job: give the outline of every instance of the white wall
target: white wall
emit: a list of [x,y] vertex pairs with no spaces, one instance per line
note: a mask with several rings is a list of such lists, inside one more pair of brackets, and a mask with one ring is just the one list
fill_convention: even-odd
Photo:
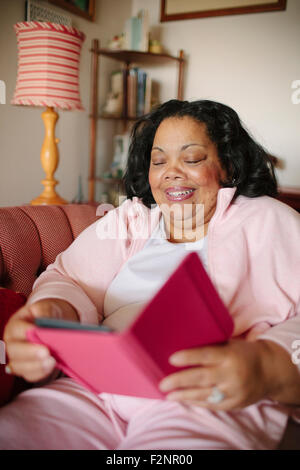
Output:
[[[187,59],[185,78],[184,99],[190,100],[201,99],[210,99],[222,102],[234,108],[253,135],[273,154],[283,159],[286,167],[276,173],[282,185],[300,185],[300,104],[296,105],[291,102],[292,89],[291,85],[294,80],[300,80],[300,0],[287,0],[287,11],[216,17],[175,21],[160,23],[160,0],[133,0],[133,14],[141,8],[150,8],[150,18],[154,36],[158,36],[169,53],[177,55],[179,49],[184,49]],[[170,77],[170,69],[165,67],[155,71],[155,75],[163,81],[162,99],[171,99],[169,84],[172,80],[171,93],[175,93],[176,79],[176,71]]]
[[[15,89],[17,70],[17,44],[13,26],[17,22],[24,21],[25,5],[25,0],[0,0],[0,79],[6,83],[6,104],[0,104],[0,206],[19,205],[26,203],[39,195],[43,188],[40,182],[44,175],[40,162],[40,153],[44,135],[44,127],[40,114],[45,109],[16,106],[10,104]],[[56,136],[62,140],[59,144],[60,162],[55,176],[60,182],[56,189],[60,195],[70,201],[76,196],[78,185],[78,178],[81,174],[85,197],[87,197],[87,189],[89,146],[90,68],[91,59],[89,51],[92,38],[99,38],[103,46],[107,46],[107,41],[123,30],[124,21],[130,16],[132,0],[96,0],[96,19],[94,23],[72,14],[72,24],[86,34],[86,38],[81,55],[80,78],[81,96],[85,111],[59,111],[59,120],[56,127]],[[104,171],[109,163],[114,126],[107,122],[100,122],[98,128],[98,171]],[[101,65],[101,78],[102,82],[100,100],[103,101],[107,88],[109,71],[116,65],[108,60],[102,60]],[[68,14],[66,10],[58,10]],[[97,187],[97,195],[101,188]]]
[[[123,30],[125,20],[142,7],[149,9],[153,36],[160,38],[168,52],[176,55],[181,47],[185,51],[187,62],[185,73],[184,98],[189,100],[207,98],[223,102],[233,107],[256,138],[272,153],[285,160],[285,168],[277,172],[281,185],[300,185],[300,105],[291,104],[292,82],[300,78],[299,46],[300,42],[300,0],[288,0],[287,11],[178,21],[159,23],[160,0],[96,0],[97,12],[95,24],[75,15],[71,15],[74,25],[87,35],[82,51],[80,79],[81,97],[86,110],[82,112],[59,112],[60,117],[57,126],[57,135],[60,139],[60,164],[55,176],[60,182],[57,188],[59,194],[70,201],[76,196],[78,184],[78,175],[82,175],[84,194],[87,198],[87,188],[89,144],[90,46],[92,38],[99,38],[103,46],[107,45],[107,41]],[[44,176],[40,163],[40,152],[44,134],[44,127],[40,116],[42,109],[9,105],[15,88],[17,68],[17,47],[13,24],[24,19],[25,0],[0,0],[0,79],[6,82],[6,105],[0,104],[0,206],[24,204],[42,192],[40,181]],[[116,125],[108,121],[99,121],[98,132],[97,164],[98,172],[104,171],[110,163],[112,138]],[[161,84],[161,100],[171,99],[176,93],[177,68],[173,65],[151,68],[151,73]],[[117,66],[115,62],[101,57],[100,94],[99,103],[103,103],[107,90],[109,72]],[[97,191],[98,197],[102,188],[98,184]]]

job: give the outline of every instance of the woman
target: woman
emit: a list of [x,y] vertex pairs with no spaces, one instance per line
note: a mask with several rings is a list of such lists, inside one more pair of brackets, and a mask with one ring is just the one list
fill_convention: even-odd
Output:
[[[125,182],[128,198],[119,208],[109,212],[101,221],[88,227],[36,282],[29,302],[12,317],[5,330],[10,371],[34,383],[46,379],[46,384],[20,394],[15,401],[0,410],[0,448],[74,449],[273,449],[280,443],[289,415],[300,405],[300,370],[291,360],[293,340],[300,336],[299,313],[299,256],[297,252],[300,232],[299,214],[272,197],[276,194],[276,182],[271,161],[263,149],[253,141],[232,109],[222,104],[209,101],[184,102],[171,100],[138,121],[133,129]],[[108,394],[94,395],[66,377],[50,381],[49,376],[55,369],[55,362],[45,347],[27,343],[26,334],[36,316],[47,316],[93,323],[101,322],[118,330],[126,327],[186,255],[188,250],[196,250],[234,320],[233,338],[225,345],[213,345],[176,353],[169,359],[173,364],[192,366],[167,377],[159,384],[168,400],[154,400]]]

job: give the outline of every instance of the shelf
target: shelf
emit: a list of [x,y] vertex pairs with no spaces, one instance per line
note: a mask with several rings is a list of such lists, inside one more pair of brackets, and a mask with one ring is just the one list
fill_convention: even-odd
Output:
[[184,62],[184,58],[180,57],[172,56],[168,54],[159,54],[147,52],[128,50],[117,50],[105,48],[100,48],[96,49],[90,49],[91,52],[95,52],[99,55],[102,55],[118,61],[125,62],[128,64],[133,62],[146,63],[148,62],[152,64],[156,62],[158,63],[162,63],[166,61],[171,61]]
[[[101,48],[100,43],[98,39],[93,39],[90,51],[92,56],[91,71],[91,111],[89,115],[90,121],[90,149],[89,172],[89,186],[88,193],[89,201],[94,201],[95,197],[96,183],[100,182],[104,184],[124,187],[124,181],[120,178],[107,178],[95,176],[96,168],[96,158],[97,138],[98,120],[119,121],[123,127],[123,132],[131,127],[131,124],[143,118],[143,116],[137,116],[131,117],[127,116],[128,110],[127,80],[129,73],[130,65],[134,63],[138,66],[142,65],[146,66],[174,64],[178,71],[177,84],[177,94],[175,95],[178,100],[183,100],[183,71],[185,63],[184,53],[183,49],[178,51],[178,57],[164,53],[158,54],[150,52]],[[102,56],[121,62],[123,66],[123,88],[122,111],[123,115],[110,115],[99,112],[98,93],[100,72],[99,71],[99,63]]]
[[300,200],[300,187],[292,186],[279,186],[279,193],[283,193],[287,195],[298,197]]
[[278,194],[277,199],[289,205],[293,208],[299,212],[300,212],[300,187],[279,187],[278,190]]

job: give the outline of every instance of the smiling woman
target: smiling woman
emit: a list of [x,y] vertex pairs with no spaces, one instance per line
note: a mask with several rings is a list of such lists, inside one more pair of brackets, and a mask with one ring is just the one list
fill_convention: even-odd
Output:
[[[157,192],[158,179],[155,175],[165,175],[163,189],[167,189],[169,180],[184,181],[191,176],[194,183],[186,187],[199,190],[193,195],[194,200],[198,195],[198,201],[202,203],[199,189],[209,178],[210,187],[237,187],[235,198],[240,194],[250,197],[255,197],[263,195],[275,196],[277,192],[277,184],[272,160],[268,154],[259,144],[255,142],[247,131],[242,125],[237,113],[231,108],[223,104],[207,100],[202,100],[193,102],[174,100],[170,100],[149,114],[140,119],[133,127],[127,170],[124,177],[128,197],[140,197],[145,205],[149,207],[156,202],[152,189]],[[169,174],[164,173],[167,167]],[[179,173],[174,176],[174,170]],[[193,185],[197,178],[196,186]],[[183,173],[188,172],[188,176]]]
[[215,212],[218,192],[221,187],[236,187],[235,198],[241,195],[252,197],[264,195],[275,196],[277,192],[277,185],[271,158],[263,148],[254,141],[242,125],[236,112],[228,106],[208,100],[204,100],[192,102],[175,100],[170,100],[138,121],[133,128],[127,170],[124,177],[127,194],[130,198],[135,196],[140,198],[148,208],[152,204],[158,204],[162,210],[169,241],[176,243],[199,240],[207,234],[208,225]]
[[[190,230],[198,230],[194,237],[194,242],[206,235],[208,224],[215,211],[217,195],[221,182],[227,178],[226,172],[221,166],[216,146],[208,137],[205,124],[199,122],[188,116],[180,118],[176,117],[165,119],[158,127],[153,144],[149,172],[149,182],[153,197],[162,209],[170,236],[170,241],[184,242],[189,235]],[[197,219],[198,210],[202,204],[204,209],[204,219],[201,225]],[[185,232],[178,240],[178,231],[175,226],[181,225],[183,219]],[[173,212],[174,217],[168,217],[169,209],[173,209],[173,203],[183,203]]]
[[[126,329],[164,284],[190,251],[197,254],[235,323],[232,337],[226,343],[205,345],[179,351],[169,357],[170,364],[177,368],[169,375],[159,378],[158,386],[163,395],[161,399],[103,393],[95,395],[69,378],[63,377],[18,395],[17,400],[0,409],[0,448],[51,449],[276,449],[282,437],[289,417],[300,405],[300,365],[292,362],[293,341],[300,336],[299,246],[300,217],[297,212],[274,198],[277,188],[272,162],[263,148],[254,141],[242,125],[237,114],[230,107],[211,101],[192,102],[171,100],[141,119],[134,125],[125,179],[128,199],[101,219],[100,223],[108,227],[107,236],[102,238],[97,235],[98,222],[88,227],[37,280],[28,303],[12,316],[6,327],[5,334],[10,370],[30,381],[49,380],[55,367],[51,353],[27,342],[26,332],[32,327],[33,317],[74,318],[83,323],[101,323],[118,331]],[[169,305],[159,310],[155,329],[147,329],[147,341],[157,342],[157,330],[175,320]],[[110,374],[114,369],[114,356],[107,351],[104,360]],[[195,311],[203,320],[203,331],[207,326],[202,305],[196,304]],[[185,304],[181,308],[180,324],[187,323]],[[129,367],[118,380],[132,380]],[[138,237],[133,233],[136,220],[141,230]],[[180,237],[176,236],[182,222],[186,223]],[[183,282],[184,295],[179,294],[185,303],[187,290]],[[114,236],[122,226],[122,237]],[[167,307],[172,320],[164,314]],[[197,221],[198,212],[204,215]]]

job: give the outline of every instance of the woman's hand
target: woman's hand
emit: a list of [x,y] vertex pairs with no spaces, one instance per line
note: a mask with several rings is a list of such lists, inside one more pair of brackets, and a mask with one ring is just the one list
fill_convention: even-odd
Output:
[[26,332],[34,326],[34,319],[38,317],[46,317],[79,321],[78,315],[76,311],[68,302],[58,299],[45,299],[36,302],[30,305],[25,305],[12,316],[5,327],[3,339],[6,345],[6,349],[9,360],[8,367],[12,374],[23,377],[27,382],[38,382],[49,376],[53,371],[56,364],[55,359],[51,356],[47,347],[29,342],[26,337]]
[[[227,343],[222,345],[208,346],[177,352],[171,356],[170,363],[176,366],[193,366],[170,375],[161,381],[160,388],[163,392],[172,392],[167,395],[168,399],[186,402],[215,410],[225,410],[240,409],[255,403],[260,400],[269,397],[280,389],[279,381],[276,377],[276,357],[273,349],[269,346],[270,341],[262,341],[248,342],[244,340],[231,340]],[[210,403],[206,400],[211,394],[213,387],[217,387],[224,395],[224,399],[216,404]],[[283,353],[285,358],[291,362],[286,351],[279,347],[279,355]]]

